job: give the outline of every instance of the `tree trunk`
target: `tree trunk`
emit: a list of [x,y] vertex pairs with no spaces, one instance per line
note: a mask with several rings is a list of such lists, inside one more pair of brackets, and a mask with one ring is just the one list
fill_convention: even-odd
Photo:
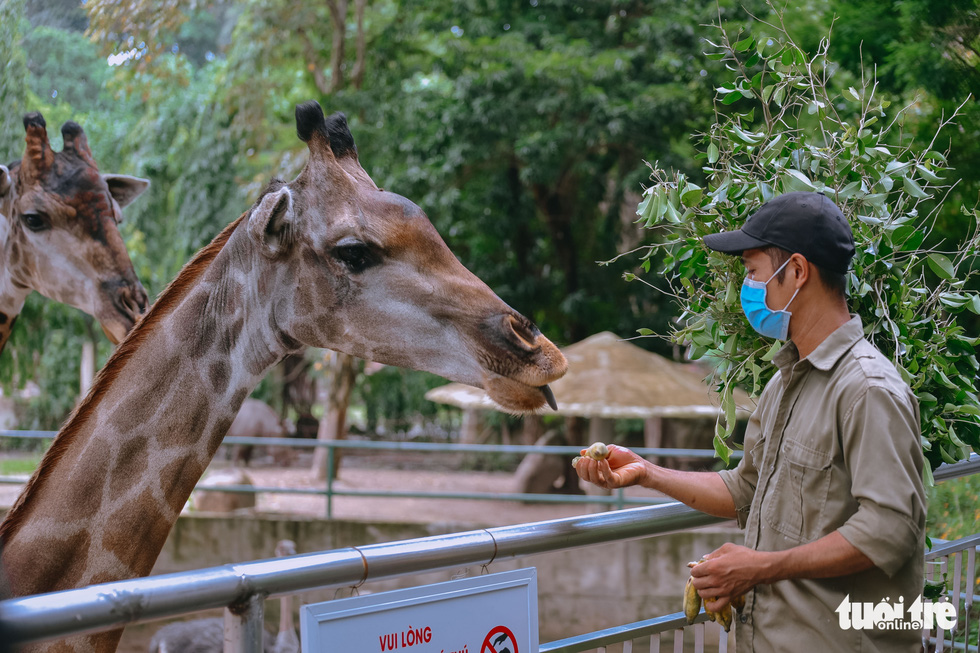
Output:
[[[581,288],[579,252],[578,233],[588,233],[591,226],[586,224],[587,217],[575,203],[578,195],[575,189],[581,181],[568,171],[561,175],[555,186],[535,185],[531,187],[532,195],[537,209],[543,217],[550,234],[556,257],[564,277],[564,291],[567,297],[576,296]],[[568,316],[568,335],[574,342],[591,335],[591,326],[578,315],[572,314]]]
[[[325,406],[324,415],[320,422],[317,437],[318,441],[336,441],[346,438],[346,415],[357,374],[356,357],[333,351],[329,364],[328,387],[328,398]],[[315,478],[325,479],[327,475],[327,448],[318,447],[315,451],[311,471]],[[339,450],[335,450],[333,472],[335,477],[339,469],[340,459]]]
[[535,414],[528,414],[523,417],[523,424],[521,444],[526,445],[534,445],[537,441],[544,433],[544,425],[541,415]]
[[460,440],[461,444],[476,444],[480,441],[481,429],[481,411],[474,409],[465,409],[463,413]]
[[320,93],[325,95],[330,93],[330,86],[323,71],[323,67],[317,50],[304,29],[298,29],[297,33],[303,43],[304,51],[304,55],[307,61],[307,66],[313,76],[315,86]]
[[287,414],[288,407],[293,407],[298,415],[306,415],[311,413],[312,406],[316,401],[316,380],[311,374],[312,365],[303,352],[286,356],[281,363],[283,379],[282,398],[282,415]]
[[[644,420],[644,446],[648,448],[661,448],[664,446],[663,435],[663,417],[652,417]],[[664,459],[659,456],[652,456],[649,458],[655,465],[663,465]]]
[[95,373],[95,344],[91,339],[87,339],[82,342],[80,373],[80,398],[84,398],[87,394],[93,382]]
[[352,82],[355,89],[360,90],[362,86],[365,70],[366,42],[366,36],[364,30],[364,15],[367,4],[367,0],[355,0],[356,30],[356,59],[352,74]]
[[342,66],[344,61],[346,32],[346,20],[348,9],[348,0],[328,0],[328,5],[333,24],[333,37],[331,47],[331,56],[330,65],[331,71],[330,92],[341,90],[344,86],[344,80]]
[[80,384],[79,401],[86,396],[93,383],[96,370],[96,332],[94,326],[94,319],[86,315],[85,324],[86,337],[82,344],[80,366]]

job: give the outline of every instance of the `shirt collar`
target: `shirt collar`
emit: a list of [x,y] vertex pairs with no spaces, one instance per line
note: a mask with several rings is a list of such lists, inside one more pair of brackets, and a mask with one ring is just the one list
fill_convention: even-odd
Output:
[[[860,318],[852,313],[851,319],[833,332],[805,359],[814,367],[823,371],[830,370],[845,353],[864,337],[863,325]],[[773,360],[780,370],[784,371],[799,360],[799,353],[797,347],[792,341],[788,341],[776,354]]]

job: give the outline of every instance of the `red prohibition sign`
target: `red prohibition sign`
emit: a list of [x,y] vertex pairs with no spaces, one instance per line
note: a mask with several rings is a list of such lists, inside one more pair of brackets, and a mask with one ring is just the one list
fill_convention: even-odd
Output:
[[[497,626],[490,631],[484,640],[481,651],[481,653],[518,653],[518,647],[516,638],[511,630],[505,626]],[[508,640],[513,647],[513,651],[507,644]],[[503,648],[497,648],[498,645]]]

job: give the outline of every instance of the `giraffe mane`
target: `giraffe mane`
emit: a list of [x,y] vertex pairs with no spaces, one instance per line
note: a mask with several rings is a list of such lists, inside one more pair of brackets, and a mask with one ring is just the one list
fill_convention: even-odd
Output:
[[72,412],[61,429],[0,526],[0,545],[16,532],[25,519],[30,498],[45,481],[51,470],[62,457],[74,439],[89,419],[132,355],[155,329],[159,322],[179,305],[227,243],[232,234],[251,212],[251,208],[226,227],[206,246],[195,255],[160,295],[140,321],[136,324],[127,337],[117,348],[95,378],[90,391]]

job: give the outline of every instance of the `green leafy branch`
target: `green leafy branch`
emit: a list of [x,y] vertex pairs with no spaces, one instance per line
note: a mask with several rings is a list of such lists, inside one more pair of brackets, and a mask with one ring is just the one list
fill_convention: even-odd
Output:
[[[672,339],[686,346],[690,359],[713,358],[717,363],[715,376],[724,409],[716,427],[715,449],[726,462],[730,451],[728,440],[735,426],[734,386],[741,385],[757,395],[775,371],[767,364],[780,346],[756,335],[740,310],[739,291],[744,273],[737,258],[710,252],[701,241],[705,234],[739,228],[758,205],[781,193],[802,190],[824,192],[839,205],[853,227],[857,252],[847,277],[850,309],[862,317],[867,337],[893,362],[920,400],[923,448],[932,468],[967,457],[971,448],[980,452],[980,408],[976,387],[978,338],[966,335],[956,316],[966,310],[980,315],[980,295],[968,289],[980,246],[976,226],[958,243],[936,242],[933,232],[937,211],[955,183],[946,155],[935,144],[963,107],[941,121],[926,148],[912,142],[903,129],[916,103],[892,111],[873,80],[848,80],[827,57],[830,40],[825,37],[814,54],[806,54],[781,24],[759,23],[757,33],[733,35],[720,26],[706,58],[722,63],[734,79],[717,88],[715,124],[699,137],[705,182],[652,166],[651,181],[636,212],[642,225],[655,231],[654,242],[639,249],[641,274],[663,274],[683,309]],[[975,226],[977,210],[960,207]]]

